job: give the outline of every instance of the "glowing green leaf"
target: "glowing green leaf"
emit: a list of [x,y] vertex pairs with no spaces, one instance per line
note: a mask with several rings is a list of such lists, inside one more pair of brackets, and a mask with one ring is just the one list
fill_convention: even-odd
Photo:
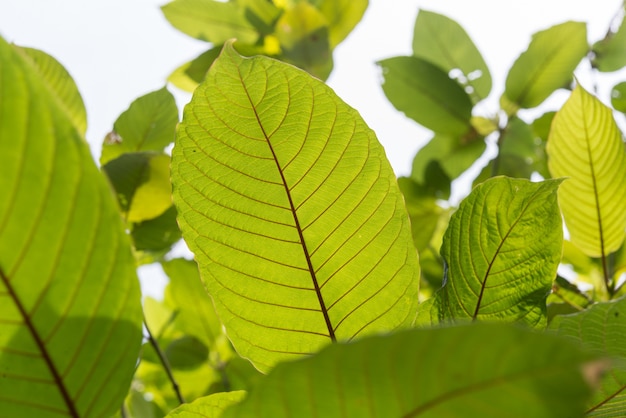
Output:
[[165,418],[220,418],[225,409],[234,404],[240,401],[244,398],[246,393],[243,391],[226,392],[216,393],[206,397],[200,398],[191,403],[182,405],[168,414]]
[[562,180],[550,180],[540,183],[532,183],[526,180],[497,177],[480,184],[460,205],[458,211],[453,214],[443,240],[441,251],[447,265],[443,286],[436,297],[444,320],[474,319],[511,322],[520,321],[536,327],[546,326],[546,299],[551,288],[561,256],[562,236],[561,219],[557,204],[557,188]]
[[14,46],[20,51],[23,51],[32,61],[36,70],[37,70],[48,88],[52,97],[57,100],[57,104],[64,110],[76,127],[81,135],[85,135],[87,127],[87,116],[83,100],[74,81],[64,67],[53,57],[40,50],[30,48]]
[[603,368],[594,369],[593,357],[570,342],[552,335],[541,334],[517,327],[489,324],[475,324],[470,326],[405,331],[382,337],[372,337],[347,345],[334,345],[307,359],[280,364],[253,387],[243,401],[227,409],[222,418],[248,417],[269,418],[296,417],[300,418],[379,417],[404,417],[437,418],[443,417],[526,418],[581,417],[591,390],[580,372],[590,370],[589,380],[602,372]]
[[384,78],[383,89],[388,99],[395,107],[420,124],[436,132],[461,137],[471,129],[470,118],[471,120],[472,103],[468,95],[458,83],[448,77],[447,73],[438,67],[420,58],[414,57],[395,57],[378,62],[382,69]]
[[571,81],[573,72],[588,51],[586,35],[586,24],[578,22],[566,22],[534,34],[528,48],[514,63],[507,76],[505,92],[502,98],[502,106],[510,114],[514,114],[517,108],[530,108],[538,106],[556,90],[566,86]]
[[229,42],[186,108],[173,152],[172,171],[173,192],[183,236],[194,253],[204,282],[230,339],[240,354],[252,360],[259,369],[267,370],[280,360],[310,354],[334,340],[350,340],[371,333],[395,329],[412,323],[417,301],[419,268],[404,203],[392,170],[376,137],[356,112],[339,99],[328,86],[292,66],[264,57],[242,58]]
[[454,70],[460,71],[459,77],[454,77],[464,86],[468,88],[470,97],[478,101],[488,96],[491,90],[492,82],[488,67],[479,51],[464,29],[456,22],[448,17],[432,12],[424,10],[420,10],[414,27],[413,50],[414,55],[438,66],[449,73]]
[[75,121],[41,77],[40,69],[0,37],[0,166],[2,170],[0,185],[4,197],[0,201],[0,415],[8,417],[108,417],[118,410],[128,390],[138,355],[141,341],[141,315],[140,294],[128,237],[125,233],[109,186],[95,165],[87,145],[76,128]]
[[166,18],[175,28],[192,37],[218,45],[234,37],[242,42],[251,44],[257,41],[259,34],[253,24],[246,19],[245,8],[241,7],[235,2],[224,2],[213,0],[175,0],[161,7]]
[[589,256],[598,257],[615,251],[623,244],[626,225],[626,152],[620,133],[612,116],[611,110],[581,87],[577,86],[566,103],[554,118],[547,146],[549,170],[553,177],[567,177],[568,179],[559,189],[559,202],[572,242]]

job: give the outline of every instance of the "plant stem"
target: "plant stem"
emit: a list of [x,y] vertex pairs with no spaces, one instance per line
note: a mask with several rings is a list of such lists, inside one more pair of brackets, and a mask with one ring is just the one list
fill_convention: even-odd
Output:
[[146,329],[148,335],[148,339],[150,343],[153,347],[162,364],[165,371],[172,385],[174,391],[180,404],[186,403],[180,391],[179,386],[174,377],[172,373],[171,368],[167,359],[156,340],[153,336],[148,325],[144,314],[144,326]]

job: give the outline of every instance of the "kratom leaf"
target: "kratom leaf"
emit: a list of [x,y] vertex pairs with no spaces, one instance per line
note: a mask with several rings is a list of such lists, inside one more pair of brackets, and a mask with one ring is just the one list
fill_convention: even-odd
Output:
[[329,42],[331,49],[335,47],[348,36],[353,29],[361,20],[368,6],[368,0],[323,0],[319,6],[320,12],[325,16],[328,23],[329,33]]
[[569,177],[559,190],[559,202],[572,242],[586,254],[593,257],[600,257],[617,250],[623,244],[626,225],[626,153],[619,129],[613,119],[611,110],[578,85],[567,101],[554,118],[550,135],[547,145],[548,165],[552,177]]
[[176,211],[174,206],[172,205],[162,214],[155,218],[133,224],[131,234],[136,251],[155,253],[166,252],[182,237],[176,221]]
[[203,342],[192,336],[185,336],[171,342],[167,347],[165,351],[169,364],[174,369],[194,369],[206,365],[208,360],[209,350],[207,346]]
[[46,86],[48,87],[52,97],[57,100],[57,103],[71,120],[81,135],[85,135],[87,127],[87,118],[85,106],[76,84],[67,71],[55,58],[42,51],[31,48],[15,46],[16,50],[24,52],[31,59],[35,69],[40,75]]
[[557,203],[557,189],[562,180],[549,180],[539,183],[532,183],[526,180],[498,177],[486,181],[475,188],[452,216],[443,240],[441,253],[447,264],[443,287],[437,293],[438,303],[444,320],[483,320],[513,322],[519,321],[535,327],[546,326],[546,299],[551,288],[561,256],[562,236],[561,219]]
[[194,38],[209,42],[215,45],[219,45],[230,39],[235,38],[244,43],[254,44],[258,39],[259,34],[253,24],[246,19],[245,8],[241,7],[235,2],[223,2],[215,0],[175,0],[161,7],[165,17],[176,29]]
[[108,162],[103,168],[117,194],[119,203],[125,219],[129,222],[140,222],[158,217],[171,207],[171,187],[169,179],[169,173],[170,157],[166,154],[161,154],[150,152],[125,153],[124,154]]
[[168,414],[165,418],[221,418],[224,410],[230,406],[239,402],[245,397],[246,391],[233,391],[231,392],[225,392],[217,393],[198,399],[191,403],[182,405],[177,408]]
[[186,109],[173,152],[172,171],[173,191],[184,239],[195,254],[202,278],[228,335],[238,352],[262,370],[269,370],[277,361],[306,355],[335,340],[350,340],[371,333],[392,330],[412,323],[417,301],[419,268],[404,203],[393,172],[376,137],[357,114],[320,81],[291,66],[266,57],[242,58],[228,42]]
[[135,100],[126,111],[121,114],[115,122],[113,130],[104,139],[100,161],[101,166],[125,153],[148,151],[155,151],[160,152],[174,140],[176,126],[178,122],[178,110],[173,95],[165,88],[149,93]]
[[626,398],[626,347],[623,339],[626,332],[626,299],[622,299],[612,302],[598,303],[579,313],[572,315],[556,317],[549,327],[561,335],[572,337],[581,342],[583,346],[594,351],[613,357],[610,372],[605,374],[600,381],[599,388],[593,394],[587,405],[587,417],[615,417],[623,415]]
[[203,53],[191,61],[184,64],[172,72],[168,78],[169,83],[170,82],[180,89],[190,92],[193,92],[199,83],[203,81],[209,68],[221,51],[222,45],[212,48]]
[[381,337],[372,337],[347,345],[339,344],[328,347],[312,357],[293,362],[281,363],[254,387],[243,401],[227,409],[222,418],[247,417],[269,418],[294,417],[413,417],[428,418],[451,417],[518,418],[581,417],[590,391],[581,374],[582,369],[592,369],[593,365],[588,363],[590,357],[569,341],[551,335],[534,333],[521,328],[490,324],[475,324],[471,326],[405,331]]
[[614,86],[611,92],[611,104],[615,110],[620,111],[618,112],[626,113],[626,82],[621,82]]
[[626,24],[624,24],[624,12],[622,12],[622,21],[617,31],[609,31],[605,38],[595,43],[592,48],[593,57],[592,61],[593,67],[598,69],[599,71],[608,72],[620,70],[626,65]]
[[139,287],[128,240],[120,221],[119,213],[107,183],[93,162],[88,146],[76,128],[75,122],[48,88],[37,67],[20,52],[0,38],[0,164],[2,168],[0,212],[0,415],[8,417],[110,417],[121,405],[128,390],[141,344],[141,311]]
[[282,59],[293,64],[315,76],[323,80],[327,79],[333,67],[332,55],[329,38],[329,30],[328,23],[324,15],[316,8],[307,2],[302,1],[282,14],[276,25],[276,31],[275,35],[279,42],[282,50]]
[[437,227],[438,221],[443,211],[441,207],[437,205],[435,197],[422,193],[422,188],[411,178],[402,177],[398,179],[398,183],[403,194],[411,221],[412,236],[416,247],[420,252],[428,247],[431,241],[432,236]]
[[573,72],[588,51],[586,35],[586,24],[578,22],[566,22],[534,34],[528,48],[514,63],[507,76],[505,92],[501,100],[501,104],[508,114],[514,114],[518,108],[530,108],[538,106],[556,90],[567,86],[572,79]]
[[448,17],[424,9],[420,10],[415,23],[413,42],[413,52],[414,56],[421,58],[434,64],[449,73],[453,70],[460,70],[463,76],[456,79],[463,85],[470,88],[469,94],[476,102],[488,96],[491,90],[492,82],[489,70],[482,56],[474,43],[463,28],[456,22]]
[[178,308],[178,323],[184,332],[201,340],[208,347],[212,347],[217,337],[222,334],[221,326],[214,309],[211,299],[205,290],[199,275],[197,264],[193,261],[178,258],[162,263],[163,268],[170,281],[169,294]]
[[378,63],[382,68],[384,80],[382,87],[388,99],[395,107],[420,124],[438,133],[447,134],[457,137],[464,135],[472,128],[470,122],[472,107],[472,102],[467,94],[460,85],[448,77],[447,73],[436,66],[420,58],[414,57],[395,57],[383,60]]

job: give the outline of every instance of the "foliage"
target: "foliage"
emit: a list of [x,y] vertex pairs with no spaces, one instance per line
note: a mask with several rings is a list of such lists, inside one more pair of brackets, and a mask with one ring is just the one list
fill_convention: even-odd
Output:
[[[332,69],[332,51],[360,20],[367,3],[362,1],[175,0],[162,8],[167,19],[182,32],[211,43],[209,51],[174,72],[171,82],[195,92],[179,124],[176,102],[165,87],[134,100],[104,138],[99,173],[85,143],[86,112],[75,84],[58,61],[41,51],[0,42],[0,184],[6,196],[0,203],[0,409],[7,416],[69,417],[430,416],[622,416],[626,382],[624,289],[626,210],[626,149],[611,110],[572,78],[581,60],[589,60],[593,72],[623,68],[623,25],[589,47],[584,22],[566,22],[537,33],[509,71],[497,111],[486,115],[478,104],[489,96],[493,85],[488,66],[464,28],[449,18],[422,9],[416,19],[412,56],[382,59],[383,89],[393,106],[434,132],[431,141],[416,154],[411,176],[396,179],[380,145],[361,117],[321,81]],[[162,300],[140,299],[136,267],[157,262],[170,279]],[[558,88],[572,88],[569,99],[556,113],[541,106]],[[476,186],[458,205],[449,198],[459,176]],[[181,235],[194,254],[195,261],[170,256]],[[610,99],[615,110],[624,111],[624,83],[617,84]],[[490,158],[474,179],[470,167]],[[536,111],[534,121],[522,109]]]

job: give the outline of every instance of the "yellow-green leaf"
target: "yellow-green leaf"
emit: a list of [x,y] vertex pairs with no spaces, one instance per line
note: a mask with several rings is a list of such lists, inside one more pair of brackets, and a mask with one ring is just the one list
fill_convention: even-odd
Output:
[[173,152],[172,169],[173,194],[184,239],[194,253],[204,281],[228,335],[238,352],[264,371],[283,359],[305,356],[334,341],[351,340],[366,334],[392,330],[412,323],[417,304],[419,267],[404,203],[393,172],[378,141],[357,112],[341,101],[328,86],[297,68],[266,57],[242,58],[229,42],[186,108]]
[[572,73],[588,50],[586,35],[586,24],[578,22],[565,22],[534,34],[528,48],[515,62],[509,72],[506,81],[506,88],[501,100],[503,108],[510,114],[514,114],[517,108],[529,108],[537,106],[556,90],[566,86],[572,78]]
[[128,237],[124,231],[109,185],[97,168],[72,116],[49,88],[48,81],[33,63],[0,37],[0,189],[4,195],[0,202],[0,415],[4,417],[109,417],[120,407],[127,392],[135,367],[141,341],[141,315],[140,294]]
[[626,225],[626,153],[620,132],[612,116],[611,110],[581,87],[577,86],[563,107],[555,116],[547,145],[548,165],[552,177],[568,177],[559,190],[559,202],[572,242],[586,254],[593,257],[599,257],[615,251],[623,244]]

